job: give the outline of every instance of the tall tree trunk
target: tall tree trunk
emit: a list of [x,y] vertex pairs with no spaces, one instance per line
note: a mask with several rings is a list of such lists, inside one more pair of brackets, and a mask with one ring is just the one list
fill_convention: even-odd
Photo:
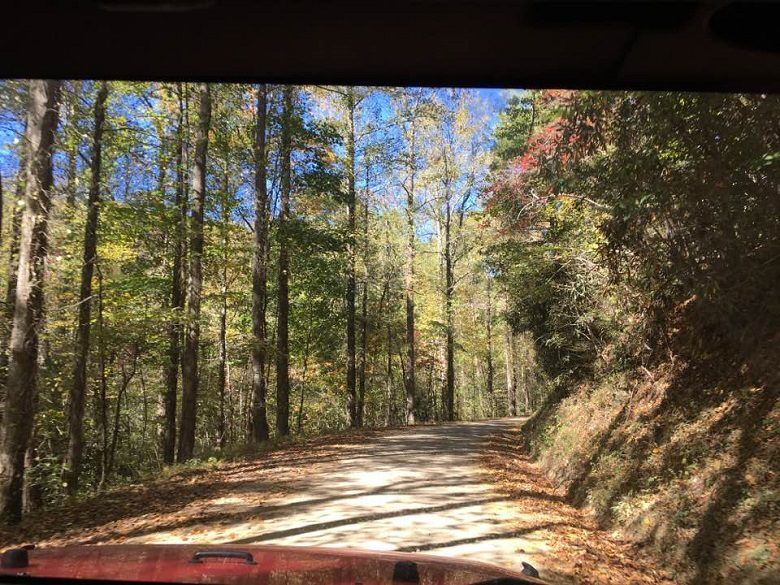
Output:
[[267,389],[265,374],[268,356],[267,325],[266,321],[267,297],[268,258],[267,253],[269,221],[269,208],[266,164],[267,86],[262,84],[257,87],[256,103],[257,115],[255,139],[255,194],[254,251],[252,277],[252,321],[253,341],[251,358],[252,362],[251,438],[256,444],[265,441],[269,438],[269,432],[266,407]]
[[68,415],[69,431],[69,440],[63,468],[63,480],[67,493],[71,495],[76,493],[82,466],[84,405],[87,383],[87,369],[89,352],[92,299],[92,283],[97,246],[97,234],[99,219],[101,170],[102,158],[102,141],[108,92],[108,83],[102,80],[99,86],[94,106],[94,121],[92,151],[90,163],[91,178],[88,197],[79,300],[79,306],[74,353],[73,383],[70,390]]
[[355,89],[350,87],[346,89],[347,123],[347,142],[346,146],[347,162],[347,229],[348,233],[347,256],[347,290],[346,294],[347,312],[347,410],[349,414],[349,426],[354,427],[360,426],[357,395],[355,382],[356,378],[355,359],[355,264],[357,237],[355,226],[356,199],[355,190]]
[[67,204],[71,207],[75,206],[77,189],[76,184],[77,166],[78,148],[78,144],[71,146],[68,152],[67,172],[66,197]]
[[33,429],[31,435],[31,440],[26,451],[24,464],[25,468],[25,476],[23,489],[22,504],[23,514],[29,514],[42,506],[43,502],[43,493],[42,486],[39,480],[33,476],[38,456],[36,432],[36,424],[33,422]]
[[186,103],[183,86],[179,83],[178,90],[179,106],[177,124],[176,148],[175,155],[176,177],[174,220],[174,253],[171,280],[170,306],[173,314],[168,325],[168,358],[165,374],[165,393],[163,399],[163,411],[162,451],[164,464],[172,464],[175,458],[177,401],[182,331],[182,316],[184,308],[183,268],[187,210],[186,168],[184,154],[186,146],[185,134],[186,130],[185,117]]
[[223,234],[222,241],[223,251],[221,277],[221,300],[219,318],[218,375],[219,409],[218,418],[217,439],[219,448],[224,449],[227,437],[226,433],[227,425],[225,404],[227,389],[227,338],[228,286],[228,273],[227,269],[229,256],[229,210],[227,204],[229,189],[228,169],[226,165],[225,171],[223,200],[221,207],[221,219]]
[[[389,267],[385,272],[385,282],[383,292],[383,301],[386,296],[387,313],[385,317],[386,321],[387,357],[386,369],[385,412],[385,426],[389,426],[393,422],[394,416],[394,403],[393,388],[394,384],[393,367],[392,321],[391,275]],[[387,258],[391,258],[392,248],[390,236],[389,224],[385,232],[385,253]]]
[[523,409],[523,413],[528,414],[531,409],[531,401],[529,389],[529,376],[528,371],[529,355],[528,346],[524,344],[523,358],[522,359],[521,366],[520,383],[522,384],[523,402],[524,400]]
[[98,486],[102,487],[105,483],[108,464],[108,405],[107,401],[108,385],[106,366],[107,359],[105,348],[105,343],[103,277],[99,262],[96,266],[98,291],[97,300],[98,351],[99,373],[100,382],[99,386],[98,407],[99,412],[98,419],[101,437],[100,456],[100,467],[98,475]]
[[[38,447],[39,441],[37,436],[38,422],[33,419],[33,427],[31,433],[31,438],[25,455],[24,468],[25,466],[22,502],[23,514],[28,514],[40,508],[43,504],[43,486],[40,478],[36,476],[35,472],[38,460]],[[38,408],[39,390],[36,386],[33,402],[33,409],[37,414]]]
[[511,325],[508,325],[505,343],[505,355],[506,377],[507,395],[509,416],[517,416],[517,408],[516,385],[514,336]]
[[492,277],[488,274],[486,281],[487,291],[486,289],[487,297],[486,334],[487,338],[487,380],[486,387],[488,395],[492,396],[494,389],[494,374],[493,351],[492,320],[493,320],[492,305]]
[[66,185],[66,199],[68,206],[72,207],[76,204],[77,186],[77,166],[81,141],[81,132],[78,126],[78,122],[80,115],[79,101],[83,87],[83,82],[79,80],[75,80],[71,82],[71,91],[66,93],[66,128],[69,133],[76,136],[73,143],[67,152]]
[[355,158],[355,101],[354,88],[349,87],[346,91],[345,96],[348,120],[346,147],[347,169],[347,205],[348,227],[347,264],[346,307],[347,311],[347,360],[346,377],[348,414],[351,427],[359,427],[358,402],[356,388],[356,245],[357,241],[356,226],[356,199],[355,176],[356,165]]
[[364,280],[361,293],[360,341],[359,364],[358,374],[356,415],[357,419],[357,427],[361,427],[364,425],[365,409],[365,401],[367,382],[367,352],[368,330],[368,283]]
[[[265,384],[266,389],[271,387],[271,372],[275,369],[271,367],[270,357],[267,364],[266,364],[264,376]],[[270,337],[268,338],[267,345],[270,349],[272,347],[275,348],[276,346],[276,329],[272,329],[270,332]],[[268,260],[267,261],[269,267],[270,265],[270,249],[267,255]],[[270,245],[271,238],[269,238],[269,247]]]
[[454,267],[452,253],[451,228],[451,205],[449,196],[447,196],[446,202],[444,224],[444,251],[445,285],[445,310],[446,344],[445,355],[446,371],[444,401],[445,420],[452,422],[455,418],[455,379],[454,356],[454,326],[453,307],[454,285]]
[[386,397],[385,414],[385,426],[389,426],[392,422],[394,409],[393,406],[393,387],[394,383],[393,366],[392,328],[392,325],[388,322],[386,330],[387,344],[386,382],[385,399]]
[[227,342],[226,338],[227,316],[227,297],[225,288],[223,288],[223,293],[221,302],[219,319],[220,323],[218,357],[218,378],[219,406],[217,436],[219,449],[224,449],[227,437],[226,432],[227,425],[226,414],[227,370]]
[[52,153],[58,120],[60,81],[35,80],[30,82],[30,100],[26,136],[29,152],[25,193],[25,210],[22,219],[19,262],[12,333],[10,343],[11,354],[7,379],[3,421],[0,427],[0,521],[16,522],[21,518],[24,460],[31,435],[36,384],[38,348],[38,328],[43,316],[44,265],[48,247],[48,223],[53,179]]
[[199,118],[195,149],[192,188],[193,197],[191,218],[190,261],[187,307],[187,332],[182,363],[182,402],[179,445],[177,458],[180,463],[191,458],[194,452],[197,409],[197,396],[199,380],[198,363],[202,281],[202,258],[204,242],[203,226],[206,189],[206,168],[208,141],[211,117],[211,105],[210,88],[207,83],[200,83],[199,87],[200,101]]
[[414,297],[415,251],[415,175],[416,171],[415,150],[415,131],[413,127],[412,131],[409,152],[410,175],[409,186],[406,190],[407,197],[406,204],[407,235],[406,256],[406,261],[404,273],[406,324],[406,363],[404,369],[404,383],[406,394],[405,416],[407,424],[411,425],[415,423],[416,399],[416,385],[415,372],[416,362],[415,339],[415,301]]
[[360,364],[358,380],[358,395],[357,410],[358,426],[363,426],[364,420],[367,368],[368,320],[368,294],[369,274],[368,270],[369,262],[369,168],[366,164],[366,185],[363,222],[363,279],[361,305],[361,319]]
[[305,394],[307,379],[310,344],[311,340],[311,324],[313,317],[310,312],[309,326],[305,343],[304,348],[302,364],[302,373],[300,385],[300,399],[297,417],[297,433],[302,434],[303,415],[305,400]]
[[[22,138],[19,144],[19,159],[13,204],[7,273],[7,283],[3,313],[3,323],[4,329],[0,343],[0,390],[4,393],[8,370],[9,354],[8,350],[9,346],[14,314],[19,253],[20,237],[23,208],[22,204],[25,192],[28,155],[28,146],[26,138]],[[25,121],[25,136],[27,132],[27,125]]]
[[[43,503],[43,486],[39,478],[35,474],[38,458],[38,445],[39,441],[37,437],[38,423],[34,418],[30,441],[25,454],[24,468],[24,476],[22,500],[22,510],[25,515],[30,513],[40,508]],[[36,414],[38,410],[39,388],[36,387],[33,399],[33,410]]]
[[101,483],[102,488],[106,481],[110,477],[113,470],[119,435],[119,428],[122,402],[125,397],[128,387],[136,372],[138,357],[138,348],[134,346],[132,356],[132,367],[129,372],[123,360],[121,367],[122,378],[117,396],[115,407],[112,434],[111,442],[108,451],[105,473]]
[[279,232],[278,297],[278,309],[276,351],[276,387],[277,408],[276,427],[278,436],[283,437],[289,435],[289,332],[288,328],[289,314],[289,228],[291,185],[292,126],[294,98],[294,89],[290,86],[285,86],[283,100],[283,114],[281,134],[281,164]]

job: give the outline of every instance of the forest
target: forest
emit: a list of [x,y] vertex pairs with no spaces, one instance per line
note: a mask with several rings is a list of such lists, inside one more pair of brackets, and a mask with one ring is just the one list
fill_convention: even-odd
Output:
[[[633,507],[619,499],[629,493],[645,497],[666,480],[720,482],[707,461],[741,443],[723,439],[694,454],[683,454],[670,420],[693,425],[707,408],[725,407],[726,419],[710,420],[702,435],[725,437],[724,424],[752,440],[726,489],[759,534],[768,534],[777,492],[777,386],[770,351],[777,343],[780,270],[780,99],[767,95],[532,90],[507,92],[499,113],[481,90],[102,81],[5,81],[0,85],[0,164],[3,310],[0,316],[0,370],[3,404],[0,432],[0,518],[13,523],[29,512],[156,473],[164,467],[239,456],[281,442],[350,428],[396,426],[533,413],[524,441],[575,499],[594,507],[604,522],[630,524]],[[665,475],[648,483],[637,466],[622,476],[621,460],[647,460],[652,447],[671,441],[677,450],[662,461]],[[686,558],[707,560],[710,532],[672,537],[689,544]],[[671,391],[684,362],[685,375],[710,368],[731,385],[694,377],[677,395]],[[643,411],[638,396],[663,379],[665,396]],[[691,525],[716,521],[706,493]],[[664,532],[638,536],[664,549]],[[641,436],[635,441],[614,434],[622,425]],[[761,365],[739,367],[757,355]]]
[[[392,425],[506,414],[510,407],[500,384],[506,334],[499,314],[505,302],[493,284],[494,272],[485,261],[481,193],[489,172],[490,138],[485,107],[473,92],[461,90],[396,89],[100,82],[8,82],[3,87],[5,217],[3,243],[8,263],[3,350],[7,424],[36,420],[15,442],[6,432],[4,476],[10,518],[24,506],[98,488],[176,462],[205,458],[288,436],[361,426]],[[13,338],[15,297],[24,285],[30,289],[28,323],[35,323],[36,340]],[[14,484],[18,465],[26,465],[24,487]],[[45,233],[25,234],[29,222],[47,227]],[[33,350],[21,370],[16,351]],[[30,238],[29,251],[18,245]]]

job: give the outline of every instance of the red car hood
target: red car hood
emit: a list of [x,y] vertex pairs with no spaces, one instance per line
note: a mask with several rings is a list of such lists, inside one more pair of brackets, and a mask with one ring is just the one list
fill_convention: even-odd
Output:
[[414,554],[365,552],[357,550],[270,546],[242,546],[238,547],[175,545],[106,545],[34,549],[27,551],[27,566],[0,568],[0,580],[8,582],[2,577],[24,575],[29,577],[176,583],[217,583],[226,585],[316,583],[323,585],[413,583],[438,584],[470,584],[500,580],[504,583],[544,583],[540,580],[484,563]]

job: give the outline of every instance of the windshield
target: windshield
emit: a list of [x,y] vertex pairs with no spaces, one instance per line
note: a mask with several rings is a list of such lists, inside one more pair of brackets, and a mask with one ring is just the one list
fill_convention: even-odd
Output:
[[[0,542],[6,550],[30,543],[30,575],[175,581],[245,571],[266,575],[319,575],[320,582],[471,582],[539,575],[547,581],[600,583],[767,578],[779,568],[772,503],[777,494],[777,344],[780,221],[778,97],[765,95],[71,80],[7,80],[0,83],[0,383],[4,395],[0,436]],[[60,565],[57,545],[192,545],[167,554],[132,548]],[[319,549],[348,549],[336,564]]]

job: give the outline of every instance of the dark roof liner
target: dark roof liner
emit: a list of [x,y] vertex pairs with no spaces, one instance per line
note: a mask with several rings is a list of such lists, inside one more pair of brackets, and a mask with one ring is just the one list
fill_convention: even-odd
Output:
[[443,0],[392,1],[318,0],[29,0],[3,10],[4,29],[0,39],[0,77],[93,78],[272,82],[493,87],[536,87],[777,92],[780,88],[780,6],[773,2],[674,2]]

